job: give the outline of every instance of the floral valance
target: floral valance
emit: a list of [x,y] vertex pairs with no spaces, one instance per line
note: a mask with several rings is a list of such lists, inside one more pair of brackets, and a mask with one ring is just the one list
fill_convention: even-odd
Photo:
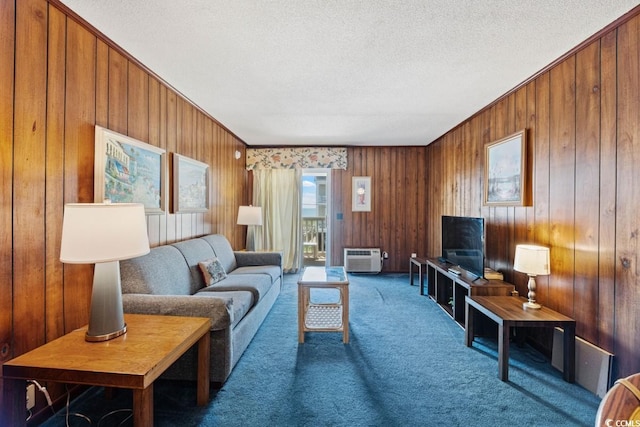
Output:
[[291,148],[259,148],[246,150],[246,166],[247,170],[263,169],[301,169],[314,168],[347,169],[347,148],[325,147],[293,147]]

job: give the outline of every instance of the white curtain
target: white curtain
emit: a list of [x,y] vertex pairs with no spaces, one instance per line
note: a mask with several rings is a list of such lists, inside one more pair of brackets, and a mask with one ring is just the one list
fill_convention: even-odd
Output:
[[300,193],[302,169],[258,169],[253,171],[254,176],[253,187],[253,205],[262,207],[263,213],[263,226],[258,228],[255,238],[256,249],[282,250],[283,254],[283,268],[285,272],[297,272],[300,268],[300,238],[301,197]]

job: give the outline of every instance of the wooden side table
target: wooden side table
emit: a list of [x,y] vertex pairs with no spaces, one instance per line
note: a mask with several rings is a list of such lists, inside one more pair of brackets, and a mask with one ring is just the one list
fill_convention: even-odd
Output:
[[409,268],[410,286],[414,286],[414,266],[416,266],[418,271],[420,288],[419,289],[420,295],[424,295],[424,277],[425,271],[427,264],[427,259],[418,257],[410,257]]
[[[343,332],[343,343],[347,344],[349,340],[349,284],[348,277],[343,267],[307,267],[298,281],[298,343],[304,343],[304,335],[306,331],[325,332]],[[339,301],[332,303],[312,303],[310,295],[311,288],[334,288],[339,290],[340,296]]]
[[102,342],[85,342],[86,327],[77,330],[6,362],[2,368],[4,383],[1,425],[12,426],[26,426],[25,414],[26,400],[25,393],[27,379],[133,389],[134,426],[153,426],[153,383],[166,369],[197,342],[198,353],[197,405],[206,405],[209,400],[210,340],[210,318],[128,314],[124,316],[127,324],[127,333],[117,338]]
[[563,374],[564,380],[571,383],[575,382],[575,320],[568,317],[546,307],[536,310],[523,309],[522,304],[527,299],[513,296],[465,296],[466,313],[465,336],[465,343],[467,347],[471,347],[474,336],[473,310],[480,312],[498,324],[499,329],[498,336],[498,352],[499,378],[503,381],[508,381],[509,340],[511,327],[560,327],[564,329],[563,340],[564,349],[563,356]]

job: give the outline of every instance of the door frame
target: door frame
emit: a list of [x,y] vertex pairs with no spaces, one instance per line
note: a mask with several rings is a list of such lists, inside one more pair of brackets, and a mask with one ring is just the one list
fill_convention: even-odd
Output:
[[307,169],[303,169],[300,184],[300,237],[299,249],[301,256],[300,266],[304,267],[304,242],[302,226],[303,227],[303,193],[303,182],[305,176],[324,176],[326,179],[326,208],[325,217],[326,229],[324,245],[325,245],[325,266],[330,266],[331,246],[331,233],[330,231],[332,226],[331,215],[332,210],[331,201],[331,169],[319,168],[311,168]]

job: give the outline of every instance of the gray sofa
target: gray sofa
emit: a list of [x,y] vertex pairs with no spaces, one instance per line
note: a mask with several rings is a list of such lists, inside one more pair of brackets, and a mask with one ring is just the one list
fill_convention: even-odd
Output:
[[[153,248],[148,255],[120,262],[124,312],[129,313],[211,317],[211,352],[210,375],[211,382],[222,384],[228,377],[275,302],[282,286],[282,258],[280,252],[234,252],[228,240],[223,235],[209,235]],[[163,374],[163,378],[195,380],[197,355],[192,349]],[[219,259],[226,273],[226,278],[207,287],[199,263],[215,257]]]

